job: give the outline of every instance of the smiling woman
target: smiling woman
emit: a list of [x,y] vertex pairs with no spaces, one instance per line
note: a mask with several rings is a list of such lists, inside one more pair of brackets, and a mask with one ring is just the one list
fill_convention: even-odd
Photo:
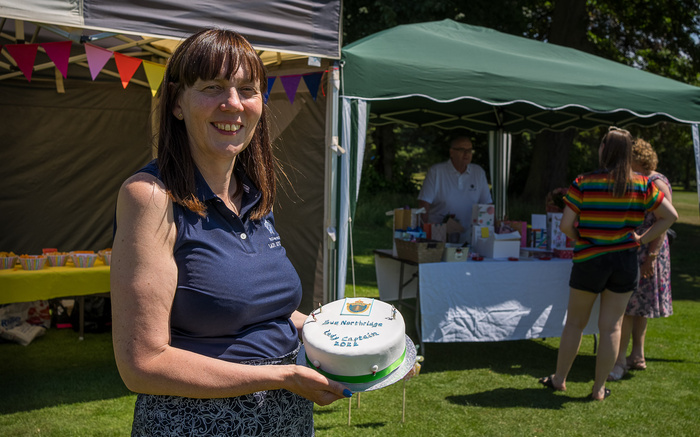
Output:
[[[263,102],[260,85],[250,82],[248,68],[242,64],[232,78],[218,77],[212,80],[197,80],[193,85],[182,90],[172,110],[179,120],[181,114],[188,133],[188,141],[195,162],[219,161],[224,165],[230,165],[232,157],[235,161],[237,155],[245,150],[252,140],[263,110]],[[226,201],[228,197],[221,197]]]
[[274,435],[297,436],[313,434],[313,402],[323,405],[352,394],[343,386],[306,367],[295,365],[301,328],[306,316],[296,311],[302,297],[301,282],[284,249],[271,211],[275,196],[274,160],[261,91],[267,84],[264,66],[249,43],[235,31],[207,30],[191,36],[178,47],[167,67],[160,97],[160,121],[157,159],[126,181],[119,192],[111,271],[114,349],[119,372],[126,385],[137,395],[132,436],[163,435],[193,436],[208,435]]

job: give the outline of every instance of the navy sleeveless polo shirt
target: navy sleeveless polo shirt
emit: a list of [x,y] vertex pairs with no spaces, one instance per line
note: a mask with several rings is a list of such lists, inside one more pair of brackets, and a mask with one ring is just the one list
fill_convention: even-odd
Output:
[[[171,346],[234,362],[284,356],[298,346],[298,333],[290,318],[301,302],[302,290],[299,276],[289,260],[276,232],[272,212],[260,220],[250,220],[249,211],[260,200],[260,194],[247,177],[239,172],[243,187],[241,217],[234,214],[210,188],[200,173],[196,171],[197,196],[207,206],[207,217],[203,217],[173,202],[174,215],[177,232],[174,255],[178,270],[178,282],[171,313]],[[157,164],[155,160],[139,171],[159,177]]]

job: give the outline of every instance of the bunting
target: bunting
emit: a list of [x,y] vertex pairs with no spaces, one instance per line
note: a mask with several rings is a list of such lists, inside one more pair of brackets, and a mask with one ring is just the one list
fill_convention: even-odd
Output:
[[141,64],[141,59],[128,56],[118,52],[114,52],[115,61],[117,66],[123,87],[125,89],[138,68]]
[[66,79],[72,41],[68,40],[69,41],[63,41],[43,43],[40,44],[56,67],[62,74],[64,79]]
[[275,76],[268,76],[268,89],[264,96],[264,101],[266,104],[276,79],[280,79],[288,99],[292,105],[298,90],[298,86],[302,78],[314,101],[316,101],[320,83],[322,79],[324,72],[316,72],[312,73],[300,74],[295,75]]
[[276,79],[276,77],[272,76],[274,77],[268,77],[268,87],[266,91],[263,96],[264,100],[264,102],[266,105],[271,91]]
[[85,45],[85,50],[90,72],[93,80],[94,81],[99,73],[107,62],[112,56],[113,52],[91,44],[87,43]]
[[299,83],[301,79],[301,75],[291,75],[289,76],[281,76],[280,79],[289,100],[293,104],[297,89]]
[[164,79],[165,65],[160,64],[144,60],[143,65],[152,94],[154,98],[158,90]]
[[13,58],[21,71],[30,83],[31,81],[34,63],[39,45],[37,44],[6,44],[4,47]]
[[319,72],[320,73],[315,73],[303,75],[303,78],[306,85],[311,94],[314,101],[316,101],[317,96],[319,87],[323,73]]
[[[92,80],[95,80],[108,61],[114,56],[116,65],[123,88],[127,86],[138,69],[142,64],[153,97],[156,95],[164,79],[165,65],[140,59],[106,49],[89,43],[84,43],[85,53]],[[0,50],[6,49],[26,78],[30,82],[39,46],[44,50],[57,69],[56,77],[59,78],[58,72],[67,80],[68,69],[72,40],[35,44],[12,44],[0,45]],[[281,83],[289,101],[292,105],[298,92],[299,83],[303,80],[314,101],[316,102],[324,71],[311,73],[280,76],[269,76],[267,90],[263,93],[264,102],[267,104],[272,89],[278,78]]]

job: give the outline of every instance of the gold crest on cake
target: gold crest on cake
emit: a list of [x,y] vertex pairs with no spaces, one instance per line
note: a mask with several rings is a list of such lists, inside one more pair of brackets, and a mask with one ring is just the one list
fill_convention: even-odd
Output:
[[343,383],[353,392],[359,392],[380,389],[401,380],[413,367],[416,357],[415,346],[405,332],[405,323],[401,314],[394,306],[376,299],[363,297],[341,299],[322,306],[311,313],[305,321],[302,333],[305,353],[299,355],[305,364],[315,369],[330,379]]

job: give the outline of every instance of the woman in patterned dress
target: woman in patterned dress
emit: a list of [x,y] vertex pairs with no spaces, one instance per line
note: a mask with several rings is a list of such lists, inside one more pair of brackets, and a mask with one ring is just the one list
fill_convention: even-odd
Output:
[[[607,379],[613,381],[618,380],[625,376],[629,369],[638,370],[646,370],[644,347],[648,318],[668,317],[673,314],[671,290],[671,270],[668,234],[664,233],[648,244],[640,246],[638,253],[640,268],[640,281],[628,304],[623,322],[619,354],[615,366]],[[633,145],[633,170],[645,176],[671,201],[672,197],[671,185],[667,178],[656,170],[658,160],[657,155],[649,143],[638,138]],[[656,220],[655,214],[648,212],[638,232],[642,232],[650,227]],[[632,338],[632,352],[627,356],[630,334]]]

